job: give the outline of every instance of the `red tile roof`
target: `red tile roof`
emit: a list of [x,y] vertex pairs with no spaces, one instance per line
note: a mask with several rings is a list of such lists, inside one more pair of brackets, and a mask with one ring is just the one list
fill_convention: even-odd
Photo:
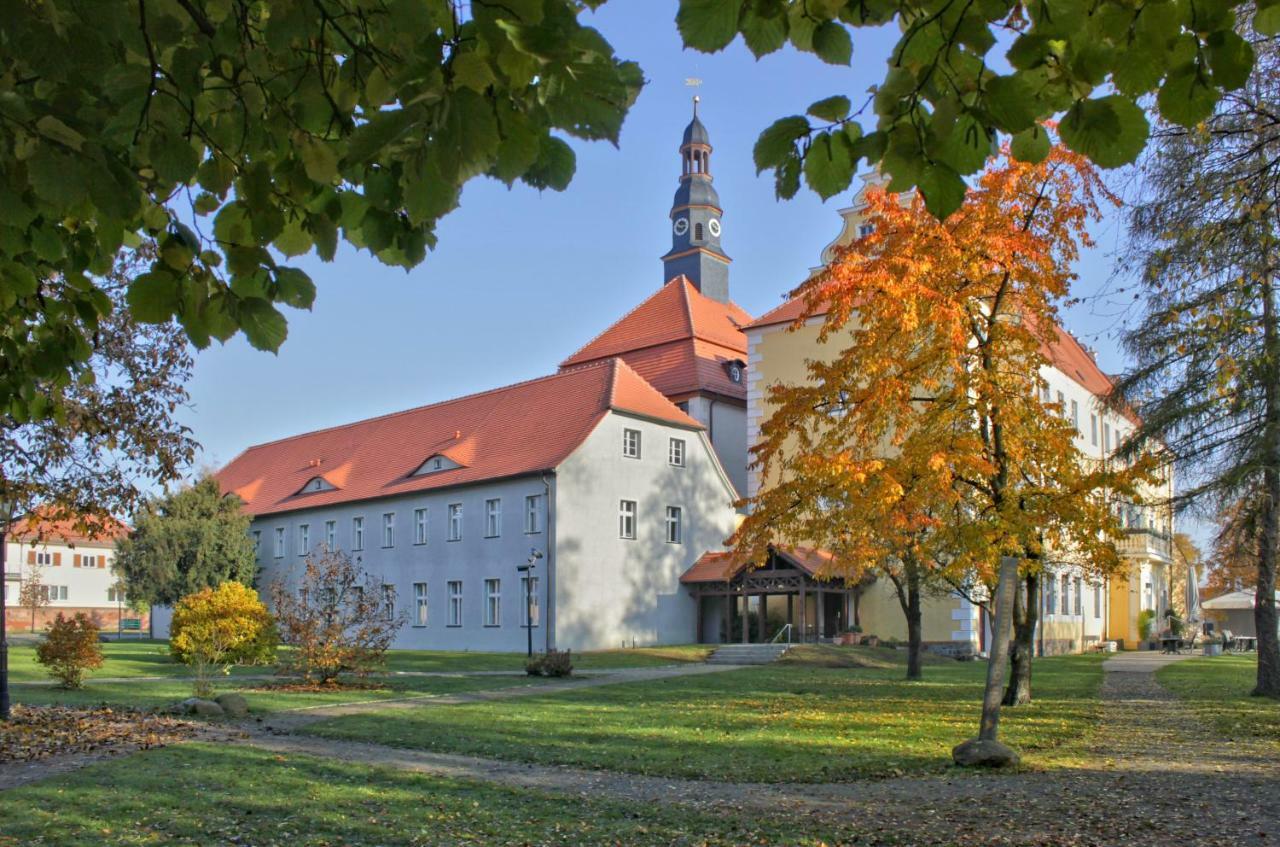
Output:
[[[554,469],[584,441],[609,410],[634,414],[680,427],[700,429],[702,425],[681,411],[618,358],[502,388],[251,447],[216,474],[223,489],[244,498],[248,512],[260,515],[433,489]],[[462,467],[412,475],[430,456],[445,455]],[[335,488],[299,494],[305,484],[320,475]]]
[[[1043,352],[1049,363],[1096,396],[1105,397],[1111,392],[1113,380],[1101,370],[1094,358],[1073,335],[1060,325],[1055,326],[1056,338],[1045,346]],[[794,297],[760,317],[744,329],[752,329],[792,323],[805,314],[805,297]],[[820,304],[809,317],[820,317],[826,314],[826,307]]]
[[126,536],[130,530],[128,526],[114,517],[84,516],[74,517],[56,516],[53,511],[41,508],[32,514],[15,521],[9,532],[9,538],[13,541],[56,541],[87,543],[112,543]]
[[619,356],[666,396],[677,399],[703,390],[741,399],[746,397],[745,381],[737,384],[729,378],[724,365],[731,360],[747,360],[747,342],[741,328],[751,321],[751,316],[734,303],[724,304],[704,296],[685,276],[678,276],[563,362],[560,368],[567,369],[612,356]]
[[[712,582],[730,582],[748,567],[748,563],[738,560],[732,551],[713,551],[704,553],[679,579],[686,584]],[[816,578],[824,579],[830,577],[830,568],[834,557],[827,551],[809,547],[777,546],[773,551],[784,561]]]

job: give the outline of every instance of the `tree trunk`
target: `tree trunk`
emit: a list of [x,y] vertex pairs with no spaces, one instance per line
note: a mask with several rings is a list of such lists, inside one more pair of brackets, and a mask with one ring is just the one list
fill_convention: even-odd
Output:
[[1003,705],[1014,707],[1030,703],[1032,699],[1031,681],[1034,652],[1034,639],[1038,621],[1040,575],[1033,573],[1024,578],[1024,588],[1016,591],[1014,614],[1014,635],[1010,658],[1011,664],[1010,680],[1004,696]]
[[998,728],[1004,682],[1008,662],[1010,630],[1018,567],[1018,560],[1011,557],[1004,557],[1001,562],[995,600],[995,617],[980,727],[979,740],[998,740]]
[[906,679],[911,680],[919,680],[923,678],[922,663],[922,618],[921,573],[917,563],[908,557],[903,559],[903,573],[901,577],[890,573],[889,577],[894,586],[896,595],[906,620],[908,633],[908,657]]
[[1263,478],[1264,483],[1255,608],[1255,624],[1258,641],[1258,659],[1255,695],[1280,698],[1280,640],[1277,636],[1277,613],[1275,601],[1277,551],[1280,547],[1280,385],[1276,375],[1277,365],[1280,361],[1280,317],[1276,313],[1274,279],[1267,274],[1262,281],[1264,335],[1271,378],[1265,380],[1265,402]]

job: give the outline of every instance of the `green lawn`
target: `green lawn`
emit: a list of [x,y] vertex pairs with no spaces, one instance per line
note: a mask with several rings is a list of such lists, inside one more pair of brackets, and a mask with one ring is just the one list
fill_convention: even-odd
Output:
[[142,753],[6,792],[0,807],[0,845],[56,845],[62,847],[241,844],[259,847],[361,847],[365,845],[637,845],[701,845],[708,847],[767,843],[797,845],[852,843],[857,837],[857,822],[826,824],[774,815],[746,816],[739,812],[709,813],[679,807],[647,806],[577,797],[572,799],[295,755],[283,756],[230,745],[190,744]]
[[[258,714],[290,709],[387,699],[429,694],[448,694],[544,683],[540,678],[499,676],[475,677],[414,677],[380,678],[369,681],[372,687],[344,687],[329,691],[290,691],[274,689],[272,680],[238,680],[233,677],[217,683],[218,692],[237,691],[245,695],[252,713]],[[191,684],[187,680],[98,683],[89,680],[81,690],[67,691],[49,686],[21,686],[10,689],[14,703],[30,705],[105,705],[145,709],[159,708],[192,696]]]
[[1160,669],[1156,677],[1160,683],[1188,702],[1201,718],[1227,737],[1253,736],[1272,739],[1280,746],[1280,701],[1248,696],[1255,684],[1257,668],[1256,655],[1225,655],[1187,660]]
[[[976,733],[985,664],[948,662],[928,666],[924,682],[905,683],[900,664],[879,668],[830,668],[797,662],[654,682],[623,684],[521,699],[518,709],[505,702],[403,709],[391,717],[374,713],[332,719],[309,726],[305,731],[328,737],[355,739],[427,750],[662,775],[740,781],[830,781],[913,772],[944,771],[951,746]],[[1039,659],[1035,672],[1035,704],[1006,712],[1002,726],[1005,740],[1019,749],[1030,767],[1060,764],[1075,756],[1098,716],[1101,673],[1099,656]],[[868,651],[877,660],[894,651]]]
[[[524,671],[524,654],[501,653],[394,650],[388,653],[387,670],[409,672]],[[165,641],[142,640],[113,642],[102,645],[105,658],[104,666],[90,675],[102,678],[157,676],[186,676],[188,668],[172,660]],[[602,670],[635,667],[649,667],[704,660],[712,648],[694,645],[670,647],[599,651],[575,654],[574,665],[579,670]],[[13,682],[45,681],[49,679],[45,669],[37,663],[33,644],[17,644],[10,647],[10,674]],[[233,675],[270,673],[272,669],[261,667],[233,668]]]

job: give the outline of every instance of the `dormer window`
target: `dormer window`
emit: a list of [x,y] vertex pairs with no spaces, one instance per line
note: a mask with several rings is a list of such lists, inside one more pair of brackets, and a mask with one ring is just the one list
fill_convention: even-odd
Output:
[[453,461],[446,456],[437,454],[430,457],[410,475],[416,476],[435,473],[460,467],[461,465]]
[[743,380],[743,376],[746,363],[737,359],[726,362],[724,366],[729,379],[736,384],[741,384]]
[[309,480],[298,493],[300,494],[331,490],[335,490],[335,486],[330,483],[321,476],[316,476]]

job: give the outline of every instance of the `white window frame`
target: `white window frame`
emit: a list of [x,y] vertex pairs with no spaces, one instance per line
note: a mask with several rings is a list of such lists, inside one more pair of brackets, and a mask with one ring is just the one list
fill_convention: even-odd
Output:
[[327,520],[324,525],[325,527],[325,541],[326,549],[330,552],[337,550],[336,529],[336,520]]
[[395,619],[395,585],[383,583],[381,587],[382,591],[382,602],[385,619],[389,621]]
[[424,507],[415,509],[414,514],[414,524],[415,528],[414,545],[425,545],[428,540],[428,509]]
[[447,627],[461,627],[463,623],[463,582],[459,580],[449,580],[447,584],[448,610]]
[[359,551],[364,549],[364,516],[357,516],[352,518],[352,551]]
[[309,524],[305,523],[298,526],[298,544],[299,548],[298,553],[299,556],[306,556],[310,548]]
[[1063,615],[1069,615],[1070,611],[1070,577],[1066,574],[1061,574],[1060,579],[1061,596],[1060,599],[1060,613]]
[[448,505],[448,532],[447,541],[452,542],[457,542],[462,540],[463,536],[463,528],[462,524],[463,512],[463,505],[460,503],[454,503]]
[[261,530],[254,530],[252,533],[255,557],[261,556]]
[[620,500],[619,511],[619,538],[626,540],[635,540],[637,536],[636,529],[638,505],[637,501],[627,500]]
[[395,512],[388,512],[382,514],[382,548],[387,549],[395,547]]
[[47,550],[36,552],[36,564],[40,566],[53,566],[53,553]]
[[416,628],[423,628],[427,626],[429,621],[428,594],[428,584],[425,582],[413,582],[415,609],[415,614],[413,626]]
[[665,519],[666,539],[667,543],[676,544],[682,544],[682,508],[678,506],[667,506]]
[[1073,399],[1070,404],[1071,410],[1071,420],[1077,434],[1080,435],[1079,404],[1077,400]]
[[624,458],[641,459],[642,453],[642,433],[639,429],[624,428],[622,439],[622,454]]
[[285,554],[285,547],[286,543],[284,527],[275,527],[274,552],[274,558],[283,558]]
[[485,538],[497,538],[501,536],[501,528],[502,506],[501,498],[489,498],[485,500]]
[[1112,440],[1111,436],[1112,433],[1110,424],[1104,420],[1103,425],[1103,452],[1109,454],[1112,448],[1111,444]]
[[540,514],[542,495],[539,494],[525,496],[525,534],[536,534],[541,532],[541,525]]
[[[541,618],[539,592],[540,578],[536,576],[520,576],[521,591],[520,604],[520,628],[529,628],[529,612],[532,611],[533,619],[532,629],[539,627]],[[532,595],[530,598],[530,590],[532,590]]]
[[1075,616],[1083,617],[1083,578],[1078,576],[1074,578],[1074,601],[1073,608]]
[[1103,587],[1101,583],[1096,583],[1094,586],[1094,618],[1098,619],[1102,617],[1102,601]]
[[1090,437],[1092,446],[1098,446],[1098,417],[1096,413],[1091,413],[1090,417],[1091,421],[1091,433]]
[[497,578],[487,578],[484,580],[485,602],[484,626],[492,628],[501,626],[501,580]]
[[81,564],[82,568],[98,568],[98,555],[94,554],[82,554],[81,559]]
[[686,467],[686,443],[684,439],[671,437],[669,440],[669,455],[668,457],[669,465],[675,467]]

